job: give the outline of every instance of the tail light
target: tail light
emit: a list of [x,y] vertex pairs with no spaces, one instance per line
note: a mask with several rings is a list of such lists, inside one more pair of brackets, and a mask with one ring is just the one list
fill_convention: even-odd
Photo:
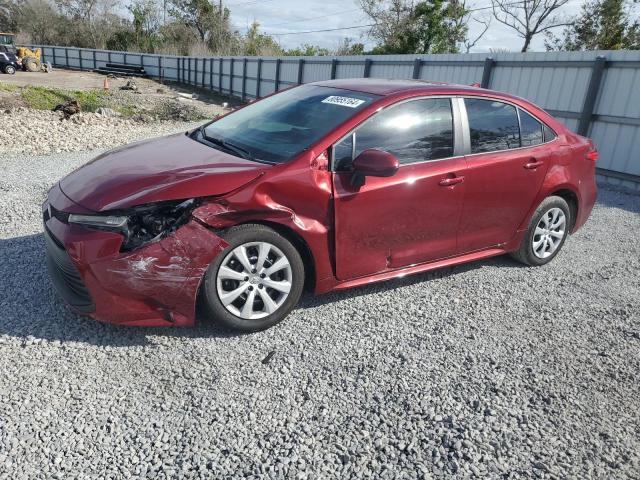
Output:
[[597,162],[599,158],[599,153],[596,149],[592,147],[592,148],[586,155],[586,159],[595,162]]

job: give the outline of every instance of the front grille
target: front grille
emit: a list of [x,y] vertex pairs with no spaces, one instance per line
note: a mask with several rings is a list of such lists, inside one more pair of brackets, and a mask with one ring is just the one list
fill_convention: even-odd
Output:
[[46,254],[47,266],[54,285],[59,294],[68,304],[81,313],[90,313],[94,311],[95,307],[92,299],[77,269],[71,260],[68,254],[61,244],[45,226]]

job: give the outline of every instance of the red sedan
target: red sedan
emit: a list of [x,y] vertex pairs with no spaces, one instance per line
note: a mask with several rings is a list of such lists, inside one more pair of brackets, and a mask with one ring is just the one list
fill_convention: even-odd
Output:
[[61,180],[49,193],[43,211],[49,271],[61,296],[78,312],[106,322],[138,326],[193,325],[198,302],[208,316],[232,328],[250,331],[267,328],[283,319],[297,303],[305,286],[319,294],[508,253],[529,266],[545,265],[557,255],[568,235],[584,225],[596,200],[595,165],[598,155],[591,141],[572,132],[541,109],[518,97],[478,88],[407,80],[354,79],[312,83],[283,91],[246,106],[193,131],[129,145],[104,154]]

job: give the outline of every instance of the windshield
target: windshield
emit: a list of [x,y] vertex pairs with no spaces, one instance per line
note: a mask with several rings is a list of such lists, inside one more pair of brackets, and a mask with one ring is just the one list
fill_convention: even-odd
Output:
[[277,94],[245,107],[207,126],[203,131],[206,138],[220,145],[225,144],[231,150],[235,149],[247,153],[250,158],[268,162],[281,163],[291,159],[312,145],[332,130],[379,97],[371,94],[320,86],[304,85]]

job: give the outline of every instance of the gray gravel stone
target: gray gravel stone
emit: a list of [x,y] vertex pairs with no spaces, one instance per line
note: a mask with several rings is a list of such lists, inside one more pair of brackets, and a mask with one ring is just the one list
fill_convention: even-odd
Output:
[[[588,225],[569,240],[560,255],[545,268],[526,268],[506,258],[497,258],[378,285],[313,298],[308,295],[286,321],[268,331],[250,335],[233,335],[206,323],[187,330],[126,328],[104,325],[72,314],[56,296],[45,270],[39,208],[48,188],[61,177],[97,154],[93,152],[39,156],[4,153],[0,158],[0,283],[0,478],[395,478],[637,478],[640,467],[640,379],[640,197],[604,189]],[[271,351],[277,352],[266,365],[262,363]]]

